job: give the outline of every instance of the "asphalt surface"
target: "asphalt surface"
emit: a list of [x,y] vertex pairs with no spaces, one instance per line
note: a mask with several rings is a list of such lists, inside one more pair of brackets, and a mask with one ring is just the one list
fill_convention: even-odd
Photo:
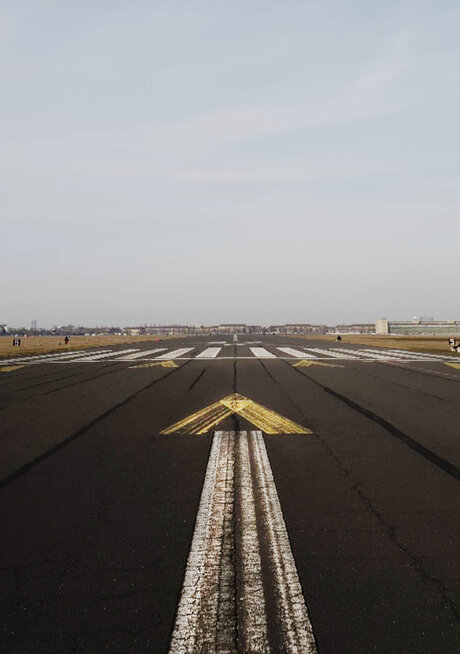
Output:
[[[39,362],[0,374],[0,588],[0,652],[166,652],[172,632],[212,440],[212,431],[204,435],[159,435],[169,425],[236,392],[313,431],[307,435],[265,435],[265,442],[317,646],[320,653],[449,653],[460,652],[460,371],[440,359],[385,360],[327,359],[334,367],[319,365],[295,367],[298,358],[252,358],[249,337],[218,337],[176,339],[157,345],[168,349],[195,348],[190,355],[174,359],[177,367],[143,366],[144,360]],[[357,348],[350,345],[264,335],[257,346],[279,355],[278,347]],[[217,427],[223,430],[255,429],[242,418],[233,414]],[[228,342],[214,359],[195,359],[213,340]],[[152,342],[135,346],[151,351]]]

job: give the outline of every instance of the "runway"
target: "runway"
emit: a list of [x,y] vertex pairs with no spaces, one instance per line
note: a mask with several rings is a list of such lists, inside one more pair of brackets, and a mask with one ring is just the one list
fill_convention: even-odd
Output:
[[58,354],[16,357],[0,362],[0,517],[1,651],[10,652],[318,652],[322,654],[383,652],[448,653],[460,651],[460,445],[460,356],[420,354],[299,338],[230,336],[195,337]]

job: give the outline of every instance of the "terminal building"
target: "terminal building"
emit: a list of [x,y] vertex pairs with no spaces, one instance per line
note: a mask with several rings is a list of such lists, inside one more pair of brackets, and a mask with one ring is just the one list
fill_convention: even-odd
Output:
[[436,321],[431,318],[415,318],[410,321],[394,321],[383,318],[376,321],[375,330],[376,334],[386,335],[391,334],[397,335],[430,336],[436,336],[455,337],[460,336],[460,321],[449,320],[445,321]]

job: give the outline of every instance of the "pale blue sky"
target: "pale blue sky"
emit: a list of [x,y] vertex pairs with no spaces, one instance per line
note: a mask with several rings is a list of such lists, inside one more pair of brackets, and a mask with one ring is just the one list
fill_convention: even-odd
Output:
[[458,2],[280,1],[82,1],[74,2],[4,0],[0,7],[1,215],[2,221],[0,323],[28,325],[33,318],[45,327],[55,324],[211,323],[237,321],[256,323],[373,321],[381,316],[403,318],[418,314],[460,319],[460,163],[460,6]]

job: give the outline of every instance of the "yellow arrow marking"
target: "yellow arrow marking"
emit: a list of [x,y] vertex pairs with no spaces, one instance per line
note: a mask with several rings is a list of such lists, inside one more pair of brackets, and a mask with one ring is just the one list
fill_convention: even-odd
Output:
[[199,435],[207,432],[229,416],[235,413],[241,416],[253,425],[268,434],[311,434],[311,431],[267,408],[241,395],[234,393],[172,425],[159,433],[164,435],[176,433]]
[[172,360],[168,360],[166,361],[158,362],[141,364],[133,366],[130,366],[130,369],[145,368],[160,366],[167,368],[175,368],[180,367]]
[[17,370],[23,367],[25,367],[21,365],[17,366],[4,366],[0,367],[0,372],[11,372],[15,370]]
[[344,367],[344,366],[336,364],[327,363],[314,361],[310,360],[302,360],[297,363],[292,365],[294,366],[292,367],[307,367],[312,365],[328,367]]
[[449,366],[456,369],[460,369],[460,363],[449,363],[445,362],[445,365]]

